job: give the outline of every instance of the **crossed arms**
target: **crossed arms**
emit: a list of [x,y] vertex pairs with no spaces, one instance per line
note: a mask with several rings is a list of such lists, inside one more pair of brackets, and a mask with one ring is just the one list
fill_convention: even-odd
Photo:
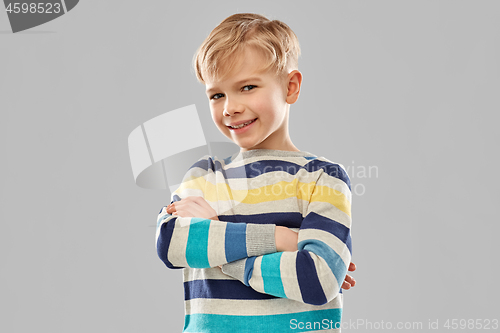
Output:
[[325,304],[337,296],[342,285],[354,285],[354,280],[346,274],[348,270],[354,270],[355,266],[350,262],[351,254],[351,243],[350,232],[351,220],[350,209],[351,193],[347,176],[341,172],[336,172],[337,178],[323,171],[318,178],[312,191],[305,215],[298,233],[273,224],[239,223],[220,221],[216,213],[202,197],[188,196],[164,208],[159,212],[156,236],[156,246],[159,257],[170,268],[190,267],[195,268],[205,268],[221,266],[223,272],[259,292],[315,305]]

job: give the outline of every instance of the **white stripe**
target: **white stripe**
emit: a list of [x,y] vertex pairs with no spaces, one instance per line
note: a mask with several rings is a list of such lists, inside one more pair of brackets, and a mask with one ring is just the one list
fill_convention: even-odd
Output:
[[224,280],[233,280],[235,279],[223,273],[219,267],[215,267],[211,268],[202,269],[190,268],[184,268],[183,281],[186,282],[197,280],[207,280],[211,279]]
[[[184,267],[188,266],[186,258],[186,249],[189,232],[190,225],[185,221],[191,218],[182,218],[178,217],[175,222],[175,225],[170,242],[170,245],[168,255],[168,260],[175,266]],[[184,219],[184,222],[179,221]],[[186,225],[182,227],[181,224]]]
[[250,316],[255,315],[271,315],[306,312],[329,309],[341,308],[342,304],[341,297],[338,297],[326,304],[319,306],[311,305],[283,298],[268,299],[262,300],[244,300],[222,299],[214,299],[200,298],[185,301],[186,314],[202,313],[207,314],[236,315]]
[[[263,163],[267,163],[269,160],[269,156],[258,156],[248,157],[244,159],[240,155],[237,159],[233,158],[240,153],[236,153],[232,156],[233,161],[230,164],[226,165],[225,169],[235,168],[239,167],[243,165],[247,165],[255,163],[254,169],[257,169]],[[281,162],[288,162],[299,165],[296,168],[302,167],[311,161],[303,158],[303,156],[280,156],[275,158]]]
[[189,196],[199,196],[204,197],[204,193],[202,189],[198,189],[184,188],[180,193],[177,189],[176,192],[176,194],[181,198],[185,198]]
[[227,223],[223,222],[216,221],[211,223],[209,229],[207,254],[210,266],[212,267],[220,265],[226,263],[225,246],[225,234]]
[[285,294],[289,299],[294,300],[301,302],[303,301],[302,296],[298,282],[296,271],[296,262],[297,252],[283,252],[281,258],[280,267],[281,277],[283,284]]
[[223,273],[219,267],[205,268],[193,268],[187,267],[183,269],[184,273],[184,282],[199,280],[236,280],[233,278]]
[[256,257],[256,258],[254,262],[252,276],[249,281],[250,286],[255,290],[259,292],[264,292],[264,286],[262,277],[261,266],[262,260],[262,256]]
[[[218,215],[234,215],[235,213],[233,210],[235,206],[235,201],[238,205],[238,214],[247,215],[273,213],[285,213],[289,212],[294,213],[300,212],[304,217],[308,202],[308,201],[298,199],[295,197],[290,197],[290,198],[279,200],[268,201],[252,204],[242,203],[235,200],[224,200],[218,201]],[[238,199],[244,199],[243,197]]]
[[158,239],[160,234],[161,226],[169,221],[169,217],[165,218],[164,219],[165,215],[169,215],[170,214],[166,213],[166,209],[165,206],[162,210],[162,211],[158,216],[157,220],[157,224],[158,226],[158,221],[160,221],[160,219],[164,218],[160,225],[157,227],[155,237],[155,246],[157,246]]
[[[165,215],[169,215],[166,210],[166,207],[163,207],[161,211],[158,215],[157,219],[157,223],[158,225],[158,221],[164,217]],[[162,221],[162,224],[166,222],[167,221]]]

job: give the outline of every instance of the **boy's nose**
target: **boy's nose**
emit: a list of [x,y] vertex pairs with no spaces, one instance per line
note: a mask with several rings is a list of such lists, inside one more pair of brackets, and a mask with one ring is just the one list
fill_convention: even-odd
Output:
[[243,105],[236,100],[227,98],[226,101],[223,113],[224,116],[232,116],[237,113],[241,113],[245,110],[244,109]]

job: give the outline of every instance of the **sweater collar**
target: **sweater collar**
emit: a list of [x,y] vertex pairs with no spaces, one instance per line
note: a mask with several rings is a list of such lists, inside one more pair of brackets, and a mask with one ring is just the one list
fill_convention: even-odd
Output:
[[254,157],[266,156],[285,157],[315,157],[317,156],[306,151],[287,151],[283,150],[265,149],[255,149],[247,151],[241,151],[236,153],[232,156],[231,160],[233,160],[239,156],[239,157],[244,159]]

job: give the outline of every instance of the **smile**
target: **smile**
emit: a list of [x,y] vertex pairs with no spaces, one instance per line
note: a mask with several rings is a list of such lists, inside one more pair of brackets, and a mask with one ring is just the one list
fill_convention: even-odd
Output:
[[249,121],[245,123],[241,124],[237,126],[227,126],[233,129],[239,129],[244,127],[254,122],[256,119]]

